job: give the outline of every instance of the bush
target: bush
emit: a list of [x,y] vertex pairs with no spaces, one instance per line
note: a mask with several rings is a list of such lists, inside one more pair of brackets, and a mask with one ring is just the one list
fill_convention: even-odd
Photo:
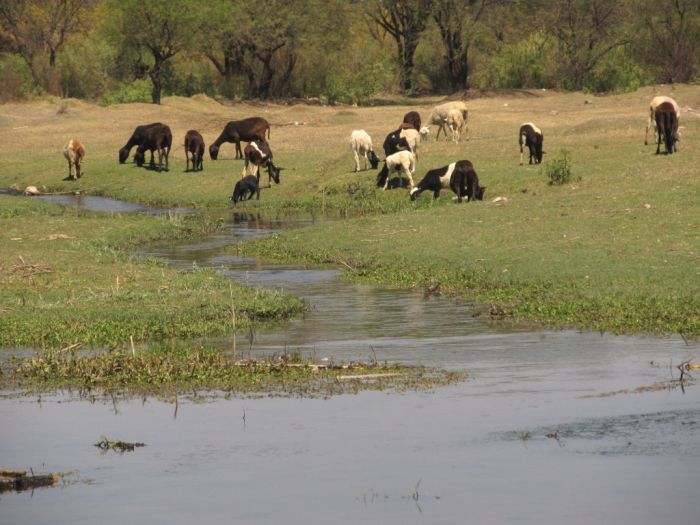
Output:
[[109,105],[125,103],[140,102],[150,103],[152,100],[151,96],[152,84],[149,79],[139,79],[127,84],[122,85],[116,89],[108,92],[104,94],[101,101],[103,105]]
[[581,177],[574,178],[572,174],[570,153],[566,150],[560,150],[561,155],[562,156],[546,163],[544,170],[549,179],[549,185],[561,185],[569,183],[569,182],[581,180]]
[[640,66],[634,62],[627,51],[623,48],[618,48],[604,57],[584,83],[584,89],[591,92],[629,92],[637,89],[645,82],[644,74]]
[[8,54],[0,58],[0,102],[23,99],[33,93],[34,85],[29,69],[26,64],[18,55],[12,54]]

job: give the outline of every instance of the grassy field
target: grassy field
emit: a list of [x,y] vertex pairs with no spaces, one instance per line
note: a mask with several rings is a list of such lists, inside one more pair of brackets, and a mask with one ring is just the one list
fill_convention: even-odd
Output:
[[[104,108],[76,101],[41,101],[0,106],[0,127],[6,140],[0,145],[1,187],[35,185],[54,191],[82,190],[136,202],[224,209],[243,162],[233,160],[233,145],[224,145],[218,162],[207,160],[202,173],[184,173],[184,155],[181,143],[187,129],[198,128],[210,144],[228,120],[259,115],[272,122],[271,144],[277,164],[284,167],[281,185],[263,189],[260,202],[246,202],[241,208],[259,207],[273,212],[302,210],[364,216],[332,224],[291,231],[247,248],[264,256],[341,263],[351,268],[350,277],[402,286],[422,286],[482,301],[496,314],[556,326],[566,325],[624,332],[681,332],[690,336],[700,334],[700,180],[700,86],[644,88],[632,94],[603,96],[538,91],[502,93],[469,100],[471,140],[459,143],[431,141],[420,145],[416,181],[429,169],[460,159],[471,159],[487,192],[485,202],[454,205],[448,191],[435,203],[427,193],[411,204],[406,190],[379,191],[374,187],[375,171],[354,173],[348,138],[354,128],[370,132],[379,151],[385,134],[396,127],[406,111],[417,108],[425,119],[437,99],[416,99],[415,104],[361,108],[239,104],[227,106],[202,96],[165,99],[162,106],[134,104]],[[169,124],[176,139],[169,172],[159,173],[117,163],[117,153],[136,125],[160,120]],[[649,100],[659,93],[672,95],[682,107],[682,138],[677,156],[654,156],[655,147],[642,145]],[[544,132],[545,163],[568,149],[576,182],[562,186],[550,186],[540,166],[518,166],[517,128],[524,121],[534,121]],[[81,138],[87,149],[84,178],[77,182],[63,180],[68,171],[61,156],[62,146],[71,137]],[[507,202],[493,203],[494,197],[505,197]]]
[[0,226],[2,230],[0,246],[0,348],[24,346],[60,348],[78,343],[85,347],[129,347],[132,337],[136,345],[172,339],[188,339],[232,332],[234,310],[238,329],[249,327],[251,322],[284,318],[301,311],[303,305],[295,298],[272,291],[254,290],[233,284],[210,270],[179,272],[156,260],[141,260],[132,255],[134,248],[140,244],[151,241],[204,235],[215,227],[204,218],[158,217],[132,215],[84,213],[43,202],[0,195]]

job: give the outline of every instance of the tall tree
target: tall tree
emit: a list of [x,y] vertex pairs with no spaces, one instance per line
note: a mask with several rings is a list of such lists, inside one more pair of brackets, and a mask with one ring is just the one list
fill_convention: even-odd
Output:
[[200,14],[200,3],[196,0],[179,0],[174,2],[169,0],[112,0],[112,7],[117,17],[117,24],[119,39],[122,46],[135,48],[139,51],[144,50],[149,54],[152,61],[148,66],[148,75],[152,84],[151,96],[153,104],[160,104],[162,91],[162,76],[163,68],[167,61],[191,46],[197,41],[203,26],[203,20]]
[[648,36],[648,42],[643,51],[641,59],[656,70],[658,80],[671,83],[676,82],[687,82],[691,81],[697,68],[697,55],[700,50],[700,0],[647,0],[639,4],[640,19],[642,23],[641,32]]
[[425,29],[431,12],[432,0],[371,0],[367,9],[367,14],[370,20],[392,36],[396,43],[400,82],[401,89],[405,92],[411,92],[413,88],[414,56],[419,43],[420,35]]
[[478,26],[490,8],[502,3],[504,0],[435,0],[433,7],[433,17],[438,26],[445,51],[445,61],[448,77],[452,91],[464,90],[470,88],[470,54],[477,34]]
[[561,58],[561,71],[568,79],[573,89],[582,89],[586,80],[601,59],[616,48],[629,43],[628,35],[623,31],[624,3],[607,0],[555,0],[547,3],[542,11],[543,15],[544,29],[552,33],[558,40]]
[[12,50],[20,55],[27,65],[35,83],[50,92],[55,93],[58,88],[56,69],[57,55],[72,35],[83,28],[83,15],[94,7],[94,1],[87,0],[0,0],[0,38],[7,43]]

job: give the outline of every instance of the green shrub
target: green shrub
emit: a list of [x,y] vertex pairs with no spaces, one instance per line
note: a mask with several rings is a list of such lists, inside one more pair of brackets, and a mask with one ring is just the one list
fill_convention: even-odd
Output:
[[4,102],[12,100],[17,100],[25,98],[33,92],[34,88],[34,84],[29,69],[26,64],[19,55],[13,54],[8,54],[0,57],[0,102]]
[[591,92],[629,92],[638,89],[644,82],[645,76],[641,67],[630,57],[628,52],[623,48],[618,48],[605,56],[595,68],[587,79],[584,84],[584,89]]
[[103,105],[108,105],[137,102],[151,102],[151,96],[152,84],[149,79],[139,79],[127,84],[122,85],[116,89],[108,92],[104,94],[101,101]]
[[580,177],[575,178],[572,174],[570,153],[566,150],[560,150],[561,155],[562,156],[546,163],[544,170],[549,179],[549,185],[561,185],[580,180]]

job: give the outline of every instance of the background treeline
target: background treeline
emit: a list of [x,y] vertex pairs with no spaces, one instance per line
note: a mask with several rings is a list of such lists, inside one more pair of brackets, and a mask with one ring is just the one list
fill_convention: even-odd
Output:
[[18,99],[40,93],[97,100],[105,104],[134,101],[160,101],[161,96],[203,94],[233,98],[321,97],[324,101],[363,102],[380,94],[449,93],[470,88],[557,88],[623,92],[650,83],[693,82],[698,80],[700,44],[700,0],[267,0],[263,2],[227,0],[0,0],[0,100]]

